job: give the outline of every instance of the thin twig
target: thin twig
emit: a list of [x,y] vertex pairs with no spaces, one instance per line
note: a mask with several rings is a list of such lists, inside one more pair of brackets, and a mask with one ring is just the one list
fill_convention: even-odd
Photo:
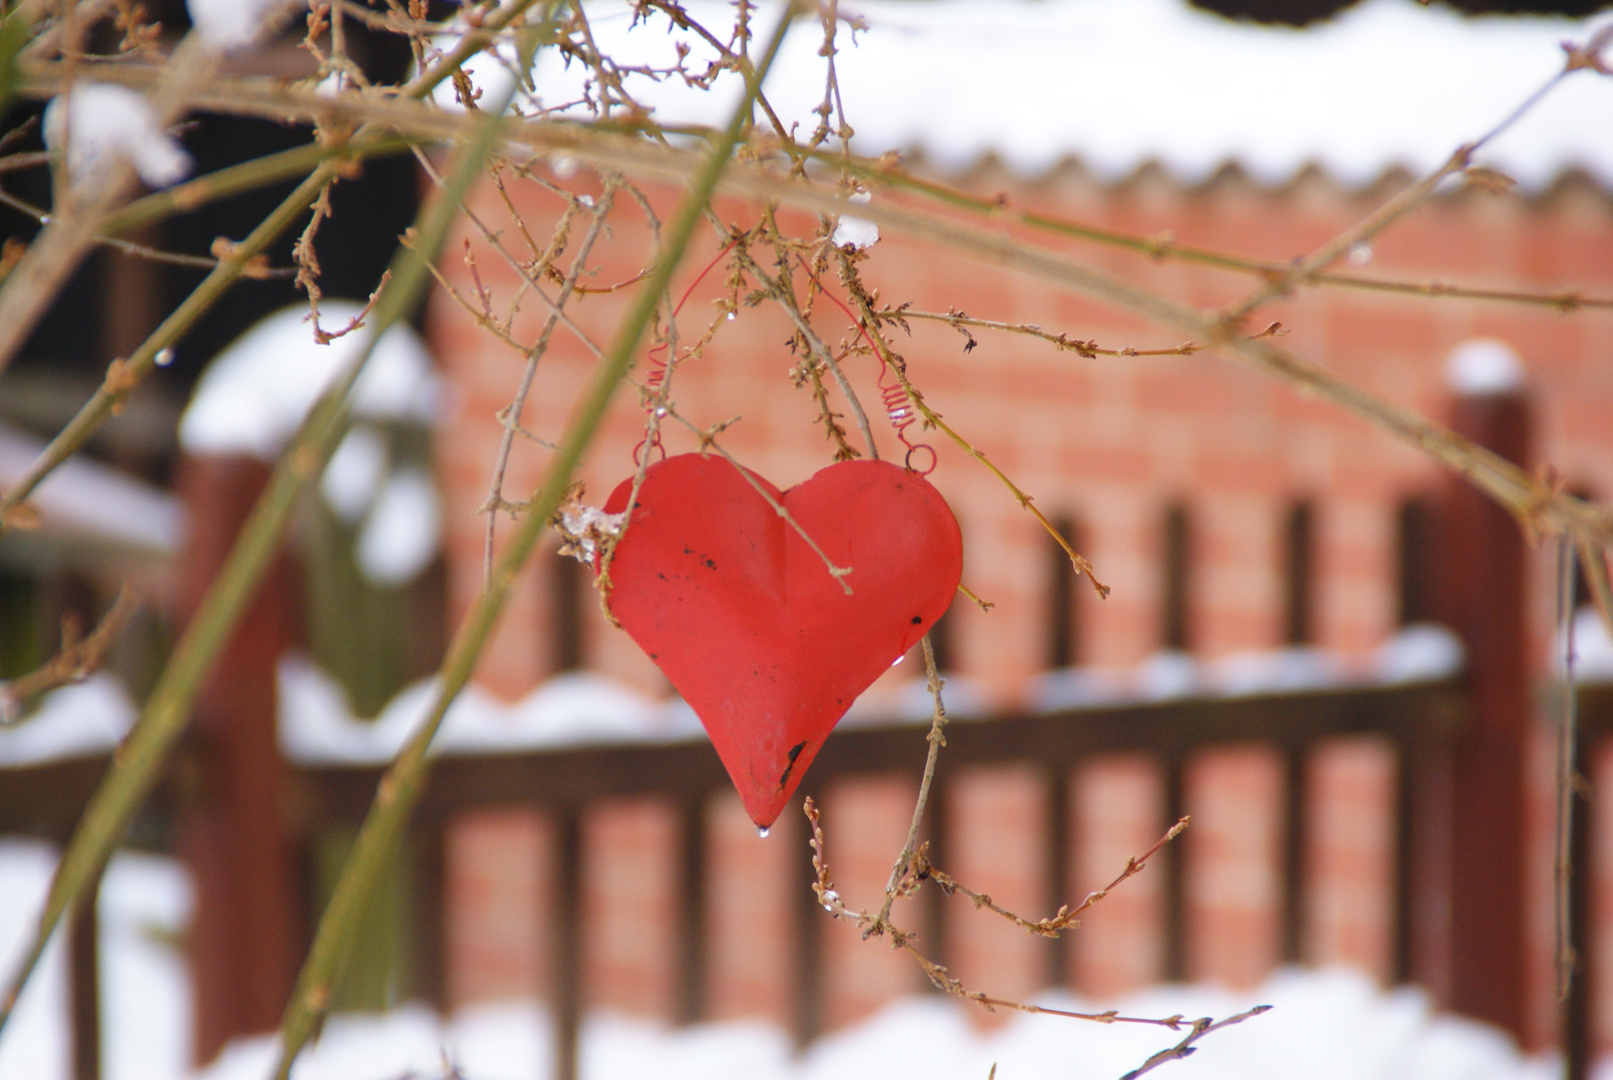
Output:
[[945,745],[944,729],[948,720],[942,697],[944,682],[938,671],[931,638],[928,631],[922,639],[928,689],[932,698],[932,722],[926,739],[928,746],[925,764],[908,832],[887,882],[884,901],[872,931],[876,935],[886,925],[903,879],[907,877],[915,856],[918,835],[926,808],[941,747]]
[[1190,1029],[1187,1039],[1153,1056],[1127,1077],[1136,1077],[1168,1060],[1188,1056],[1191,1044],[1208,1032],[1240,1022],[1271,1009],[1263,1005],[1218,1022],[1208,1018],[1189,1022],[1180,1014],[1164,1017],[1144,1017],[1123,1015],[1114,1010],[1097,1013],[1062,1010],[994,997],[979,991],[973,991],[914,946],[914,935],[892,924],[886,915],[877,916],[849,908],[832,883],[826,852],[826,842],[819,812],[811,796],[803,801],[803,810],[809,822],[814,876],[812,887],[821,906],[831,917],[857,925],[864,939],[880,933],[890,936],[892,947],[908,953],[936,988],[950,995],[979,1005],[989,1011],[1004,1008],[1031,1014],[1051,1015],[1105,1024],[1121,1023],[1162,1027],[1177,1031],[1185,1025]]
[[141,603],[139,594],[125,584],[114,603],[88,637],[81,637],[77,619],[69,615],[63,617],[60,649],[53,657],[36,670],[0,684],[0,728],[16,723],[34,700],[54,689],[82,682],[101,667],[111,646]]
[[959,893],[971,901],[977,909],[984,908],[997,914],[1035,936],[1057,938],[1061,930],[1079,928],[1078,916],[1107,897],[1112,890],[1143,869],[1148,859],[1179,835],[1191,822],[1191,816],[1184,816],[1148,849],[1140,855],[1129,858],[1125,867],[1115,879],[1101,889],[1090,893],[1075,907],[1061,906],[1054,915],[1033,922],[995,903],[988,894],[975,892],[930,863],[923,847],[916,853],[913,873],[916,878],[933,880],[947,894]]
[[872,300],[863,288],[850,255],[844,251],[839,251],[842,278],[860,314],[862,327],[869,335],[883,362],[899,382],[913,408],[923,416],[926,426],[940,430],[964,451],[983,465],[1005,485],[1024,509],[1030,512],[1066,553],[1078,573],[1085,575],[1100,598],[1106,598],[1111,589],[1097,578],[1092,564],[1078,553],[1052,522],[1036,507],[1032,498],[1020,488],[980,450],[965,439],[935,412],[909,380],[904,363],[890,348],[878,328],[880,318],[875,312]]
[[[615,174],[606,174],[601,196],[593,209],[593,219],[581,242],[555,302],[555,310],[551,311],[537,339],[527,352],[526,360],[513,400],[504,412],[502,435],[485,506],[488,518],[484,544],[484,589],[491,581],[498,506],[503,500],[503,484],[520,417],[541,357],[546,353],[550,338],[601,233],[615,198],[618,180]],[[535,257],[542,258],[535,244],[531,244]]]
[[701,428],[678,413],[670,403],[664,402],[658,408],[664,409],[667,415],[685,425],[699,437],[701,451],[714,450],[732,465],[747,482],[768,504],[775,514],[786,522],[821,560],[830,574],[840,586],[846,595],[853,595],[853,589],[845,579],[854,571],[853,567],[839,567],[834,562],[783,504],[773,497],[748,469],[739,463],[716,439],[717,433],[731,424],[732,420],[707,429]]

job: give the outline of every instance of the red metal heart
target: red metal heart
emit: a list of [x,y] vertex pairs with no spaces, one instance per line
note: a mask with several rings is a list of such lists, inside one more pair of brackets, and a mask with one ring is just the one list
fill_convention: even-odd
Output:
[[[960,580],[962,560],[960,528],[941,494],[922,477],[887,462],[860,461],[835,464],[784,494],[753,472],[750,477],[789,513],[837,566],[850,567],[848,596],[818,556],[734,465],[721,458],[686,453],[650,466],[611,566],[610,610],[699,715],[751,818],[764,829],[774,822],[827,736],[855,698],[920,639],[948,608]],[[619,484],[604,507],[608,513],[624,510],[632,480]]]

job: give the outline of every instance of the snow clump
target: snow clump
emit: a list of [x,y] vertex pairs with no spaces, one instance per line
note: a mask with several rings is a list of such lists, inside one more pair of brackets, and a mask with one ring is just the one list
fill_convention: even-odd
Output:
[[65,153],[68,174],[75,187],[106,173],[115,159],[125,159],[148,186],[161,189],[189,175],[193,161],[177,141],[164,130],[146,98],[128,87],[102,83],[81,83],[51,101],[44,114],[44,141],[51,153]]

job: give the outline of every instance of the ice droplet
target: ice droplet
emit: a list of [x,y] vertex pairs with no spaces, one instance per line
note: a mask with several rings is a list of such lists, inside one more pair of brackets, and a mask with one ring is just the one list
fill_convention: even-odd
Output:
[[1363,242],[1358,242],[1349,248],[1347,255],[1349,263],[1354,266],[1363,266],[1370,262],[1373,256],[1373,250],[1370,244]]
[[893,668],[901,664],[905,658],[905,653],[901,656],[897,656],[899,657],[892,663],[891,667]]
[[730,310],[726,315],[727,321],[734,321],[736,318],[736,313]]
[[770,828],[766,826],[756,825],[756,832],[759,838],[767,838],[770,832]]
[[839,898],[836,890],[831,889],[824,891],[823,898],[823,907],[825,911],[833,912],[835,903]]
[[175,357],[174,350],[170,347],[164,347],[155,355],[154,360],[155,364],[160,367],[165,367],[170,365],[173,361]]

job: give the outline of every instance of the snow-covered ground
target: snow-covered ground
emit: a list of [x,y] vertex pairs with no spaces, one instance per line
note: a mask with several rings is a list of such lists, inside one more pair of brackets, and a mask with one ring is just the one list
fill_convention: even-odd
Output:
[[[957,1004],[922,997],[895,1003],[865,1022],[826,1037],[796,1056],[784,1031],[758,1020],[676,1028],[621,1015],[594,1014],[586,1022],[582,1039],[582,1077],[591,1080],[879,1080],[916,1074],[931,1080],[985,1080],[993,1063],[1001,1080],[1119,1076],[1171,1040],[1159,1029],[1096,1025],[1050,1017],[1019,1016],[993,1032],[981,1033]],[[1199,985],[1156,988],[1105,1004],[1133,1015],[1225,1016],[1261,1002],[1276,1006],[1271,1012],[1206,1038],[1192,1059],[1165,1065],[1158,1074],[1185,1080],[1290,1080],[1545,1080],[1557,1074],[1552,1059],[1522,1056],[1505,1037],[1479,1024],[1433,1013],[1416,990],[1382,991],[1353,971],[1288,971],[1245,993]],[[111,863],[102,892],[105,1076],[116,1080],[264,1080],[275,1049],[271,1037],[238,1042],[194,1075],[187,1067],[189,990],[179,951],[190,900],[185,875],[171,860],[122,853]],[[416,1005],[382,1015],[336,1017],[300,1063],[294,1080],[386,1080],[443,1077],[452,1066],[464,1080],[540,1080],[551,1075],[551,1032],[545,1011],[531,1002],[469,1007],[446,1021]],[[57,1080],[68,1076],[65,955],[57,942],[0,1040],[0,1079]],[[0,841],[0,966],[9,971],[41,905],[54,857],[42,844]],[[1040,1000],[1056,1007],[1092,1009],[1095,1005],[1061,993]]]

